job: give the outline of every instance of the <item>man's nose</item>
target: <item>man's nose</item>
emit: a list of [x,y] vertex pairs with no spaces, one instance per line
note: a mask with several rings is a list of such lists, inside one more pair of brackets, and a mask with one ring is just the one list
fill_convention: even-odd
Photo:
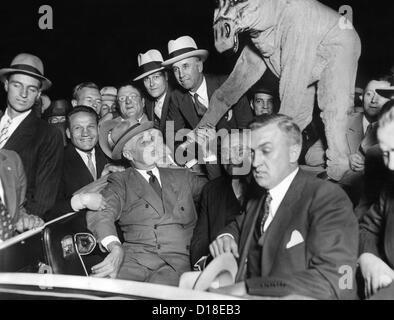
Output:
[[21,87],[20,94],[23,98],[26,98],[28,95],[28,90],[27,92],[28,88],[27,87],[25,88],[24,86],[22,89]]
[[87,128],[82,128],[82,132],[81,135],[83,136],[87,136],[88,135],[88,131]]
[[262,156],[261,152],[257,151],[256,152],[255,151],[253,155],[252,153],[252,163],[253,167],[257,167],[261,164],[263,160],[263,156]]

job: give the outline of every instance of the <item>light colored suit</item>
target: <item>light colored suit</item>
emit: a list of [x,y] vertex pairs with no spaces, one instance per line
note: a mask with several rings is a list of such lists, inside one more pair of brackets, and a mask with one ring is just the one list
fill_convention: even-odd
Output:
[[22,161],[16,152],[4,149],[0,149],[0,178],[4,193],[4,199],[5,205],[9,213],[12,218],[12,222],[15,224],[21,215],[26,213],[24,206],[26,190],[26,178],[23,167]]
[[114,223],[117,219],[124,238],[125,258],[118,275],[119,278],[165,284],[178,285],[179,277],[182,273],[190,270],[190,242],[197,219],[197,215],[194,203],[198,201],[202,188],[206,181],[194,175],[188,169],[174,168],[159,168],[162,190],[162,201],[155,191],[143,177],[132,167],[123,172],[113,173],[108,179],[108,186],[102,191],[108,205],[105,210],[97,212],[88,212],[87,217],[88,227],[94,234],[99,242],[109,235],[118,235]]

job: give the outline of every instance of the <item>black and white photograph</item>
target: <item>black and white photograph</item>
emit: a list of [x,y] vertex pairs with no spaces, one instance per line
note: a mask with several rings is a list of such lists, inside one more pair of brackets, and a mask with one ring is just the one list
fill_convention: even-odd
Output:
[[259,300],[394,300],[394,3],[366,0],[115,0],[25,1],[3,1],[0,11],[0,294],[0,300],[151,300],[142,311],[153,318],[244,318],[250,301],[255,308],[266,303]]

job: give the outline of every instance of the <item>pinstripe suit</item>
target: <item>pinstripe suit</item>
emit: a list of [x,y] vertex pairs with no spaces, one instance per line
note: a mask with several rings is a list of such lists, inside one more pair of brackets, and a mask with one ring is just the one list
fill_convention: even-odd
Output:
[[63,139],[60,131],[39,118],[32,111],[21,123],[2,148],[16,151],[21,158],[27,178],[26,208],[29,213],[42,217],[46,211],[52,207],[55,201],[61,174],[63,155]]

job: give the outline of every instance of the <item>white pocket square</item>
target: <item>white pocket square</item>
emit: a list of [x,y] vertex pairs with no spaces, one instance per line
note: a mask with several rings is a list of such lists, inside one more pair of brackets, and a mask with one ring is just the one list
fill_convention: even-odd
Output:
[[287,249],[288,249],[297,245],[303,242],[304,242],[304,240],[300,232],[296,230],[294,230],[291,235],[290,241],[287,243],[286,248]]

